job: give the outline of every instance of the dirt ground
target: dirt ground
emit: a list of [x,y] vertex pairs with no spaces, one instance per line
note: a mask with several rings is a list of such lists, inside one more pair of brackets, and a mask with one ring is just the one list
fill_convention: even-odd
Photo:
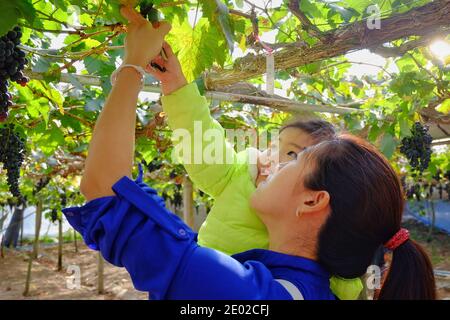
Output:
[[[75,253],[74,243],[64,244],[63,265],[63,271],[56,272],[57,258],[57,247],[47,247],[41,249],[40,256],[33,264],[30,294],[27,298],[23,296],[28,262],[27,257],[27,252],[6,250],[4,259],[0,258],[0,300],[23,299],[51,299],[116,300],[147,300],[147,294],[134,289],[129,276],[125,269],[114,267],[105,261],[104,278],[105,293],[98,295],[97,290],[97,266],[98,254],[79,243],[79,253]],[[428,228],[410,219],[403,224],[410,230],[412,237],[425,247],[431,258],[435,269],[440,270],[450,271],[450,236],[443,233],[435,233],[431,242],[427,242]],[[439,299],[450,300],[450,276],[445,277],[436,277],[436,281]],[[79,267],[81,279],[81,287],[73,289],[69,286],[74,284],[73,275],[69,271],[75,266]]]
[[[83,244],[79,244],[79,252],[75,253],[74,244],[65,244],[63,251],[63,272],[56,271],[57,261],[57,247],[43,248],[40,252],[40,257],[33,263],[31,283],[29,296],[25,297],[23,295],[28,264],[27,252],[5,251],[5,258],[0,258],[0,300],[23,299],[58,299],[91,300],[144,300],[148,298],[148,294],[134,290],[130,277],[124,268],[116,268],[105,261],[104,268],[104,283],[105,293],[98,295],[97,290],[97,265],[98,257],[97,253],[89,249]],[[76,283],[74,277],[75,273],[70,270],[79,270],[81,286],[73,289]]]

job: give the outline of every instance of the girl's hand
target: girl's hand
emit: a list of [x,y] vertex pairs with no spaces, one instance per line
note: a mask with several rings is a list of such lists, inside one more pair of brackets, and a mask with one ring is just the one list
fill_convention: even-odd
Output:
[[186,85],[187,81],[182,71],[180,63],[174,53],[172,49],[168,43],[164,41],[162,46],[167,56],[167,61],[165,60],[159,55],[152,60],[151,62],[158,64],[162,68],[166,68],[165,72],[161,72],[161,71],[157,69],[152,67],[149,62],[145,70],[161,82],[162,91],[164,95],[168,95],[182,87]]
[[149,62],[156,57],[160,53],[165,35],[170,31],[171,27],[167,22],[163,22],[155,23],[155,27],[130,6],[125,6],[121,8],[121,13],[129,22],[127,29],[127,34],[125,42],[125,51],[124,64],[131,64],[140,66],[144,69]]

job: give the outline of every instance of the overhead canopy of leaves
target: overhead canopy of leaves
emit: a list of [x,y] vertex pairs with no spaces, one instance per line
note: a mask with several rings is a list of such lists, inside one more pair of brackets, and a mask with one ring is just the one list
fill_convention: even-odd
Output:
[[[34,184],[44,175],[59,177],[60,183],[75,187],[80,170],[72,164],[84,159],[95,122],[110,89],[109,76],[120,62],[124,35],[120,26],[125,22],[119,12],[119,0],[0,0],[0,36],[16,25],[21,25],[24,31],[22,41],[31,61],[31,71],[41,74],[43,80],[32,80],[27,87],[10,86],[15,101],[8,121],[18,124],[20,131],[28,137],[28,160],[22,171],[24,192],[31,194]],[[351,104],[360,111],[346,116],[320,115],[346,129],[359,134],[373,142],[395,163],[398,159],[397,147],[402,138],[409,134],[410,125],[425,115],[434,115],[421,120],[438,122],[450,112],[449,73],[448,57],[438,57],[429,50],[426,39],[414,36],[404,36],[384,44],[384,48],[369,48],[375,52],[390,52],[383,65],[376,65],[377,72],[355,77],[353,67],[374,68],[370,63],[353,61],[348,56],[342,55],[316,60],[309,64],[276,71],[275,88],[286,90],[289,97],[299,102],[339,106]],[[153,0],[154,5],[173,27],[167,39],[173,46],[190,81],[197,79],[206,71],[214,70],[225,74],[236,68],[253,67],[236,63],[236,51],[257,56],[264,55],[265,51],[255,38],[255,31],[261,36],[268,32],[272,33],[276,42],[266,44],[279,51],[296,43],[298,50],[309,48],[321,42],[318,35],[340,28],[344,30],[354,22],[369,20],[376,4],[382,18],[388,18],[431,3],[426,0],[301,0],[299,9],[306,19],[300,20],[290,9],[288,0],[281,1],[275,6],[260,0],[254,10],[246,10],[244,1],[219,0],[179,1]],[[172,170],[170,162],[170,132],[160,123],[148,134],[144,134],[142,129],[157,120],[159,110],[155,102],[141,100],[138,110],[138,134],[136,158],[149,162],[158,157],[164,161],[164,170]],[[277,127],[288,115],[268,109],[242,104],[219,103],[212,100],[213,114],[226,128],[245,128],[257,126],[261,130]],[[75,75],[97,75],[102,81],[101,86],[88,86],[81,83]],[[438,32],[437,37],[449,43],[448,28]],[[249,82],[264,87],[263,77],[259,74]],[[1,176],[0,198],[9,196]],[[70,83],[61,83],[61,74],[69,74]],[[163,188],[173,185],[173,181],[163,181]],[[449,170],[447,162],[442,162],[442,171]],[[440,164],[438,160],[432,164],[435,171]]]

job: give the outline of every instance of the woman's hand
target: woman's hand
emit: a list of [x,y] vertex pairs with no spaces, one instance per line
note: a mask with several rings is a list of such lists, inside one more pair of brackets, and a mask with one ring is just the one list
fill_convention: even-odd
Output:
[[[80,188],[87,200],[108,196],[115,194],[111,187],[123,176],[131,177],[134,154],[137,100],[141,85],[139,73],[130,68],[125,68],[117,76],[117,80],[112,89],[97,121],[90,144]],[[170,29],[170,25],[166,23],[160,23],[160,28],[156,28],[129,6],[121,9],[122,14],[129,20],[128,31],[126,41],[124,63],[136,65],[145,68],[148,63],[160,53],[164,37]]]
[[168,95],[182,87],[186,85],[187,81],[184,75],[179,61],[172,49],[168,43],[164,41],[162,46],[167,56],[167,60],[165,60],[159,55],[152,60],[151,62],[158,64],[162,68],[166,68],[165,73],[153,67],[149,64],[147,65],[146,70],[148,72],[157,79],[161,81],[161,85],[162,91],[164,95]]
[[129,22],[127,29],[127,34],[125,42],[125,51],[124,64],[131,64],[140,66],[145,68],[149,62],[157,56],[158,56],[161,50],[165,35],[170,31],[171,27],[167,22],[160,22],[154,25],[155,27],[130,6],[123,6],[121,9],[121,13]]

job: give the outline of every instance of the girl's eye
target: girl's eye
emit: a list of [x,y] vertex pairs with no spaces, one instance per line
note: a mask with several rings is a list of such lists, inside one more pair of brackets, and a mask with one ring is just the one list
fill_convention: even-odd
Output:
[[291,151],[286,154],[294,159],[297,159],[297,153],[293,151]]

